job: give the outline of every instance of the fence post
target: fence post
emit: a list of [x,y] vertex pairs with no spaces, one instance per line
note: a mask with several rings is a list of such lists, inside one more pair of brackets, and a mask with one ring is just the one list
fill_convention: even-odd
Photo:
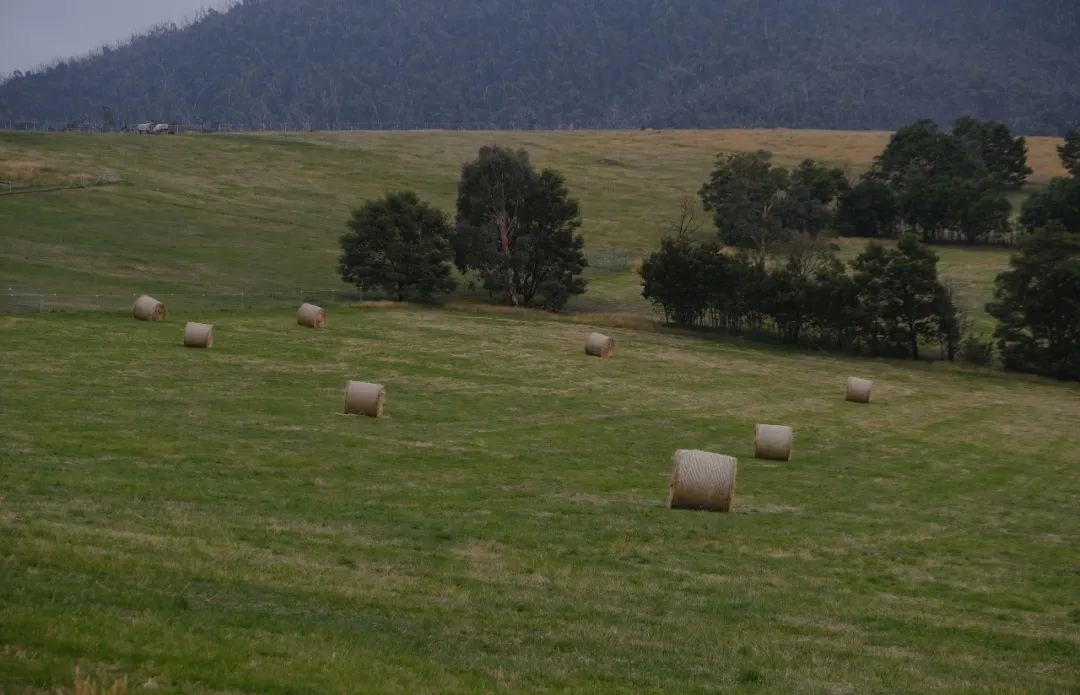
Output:
[[335,302],[335,296],[336,290],[332,289],[331,292],[331,300],[330,304],[333,305]]
[[39,313],[44,313],[44,296],[40,294],[38,296],[39,300],[38,305]]
[[240,294],[240,308],[242,312],[245,308],[245,302],[244,304],[245,293],[242,291]]

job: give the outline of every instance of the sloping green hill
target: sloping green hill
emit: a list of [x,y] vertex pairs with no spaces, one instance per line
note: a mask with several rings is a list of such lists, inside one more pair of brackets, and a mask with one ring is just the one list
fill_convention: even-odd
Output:
[[[470,133],[433,131],[406,133],[324,133],[155,137],[0,133],[0,181],[12,181],[11,196],[0,186],[0,279],[16,292],[50,293],[49,306],[129,306],[132,293],[173,294],[176,308],[210,305],[200,295],[233,295],[215,305],[233,307],[260,301],[246,295],[297,294],[299,290],[346,290],[335,274],[338,239],[351,208],[388,191],[409,187],[451,213],[461,164],[476,155],[477,148],[492,141],[527,148],[537,163],[565,172],[572,194],[581,200],[590,268],[590,292],[570,305],[569,311],[648,314],[631,262],[655,248],[677,213],[682,196],[696,194],[719,150],[771,149],[786,164],[812,157],[857,171],[867,166],[889,138],[885,132],[781,131],[729,131]],[[979,315],[995,274],[1008,263],[1005,251],[941,248],[944,272],[956,279],[968,308]],[[1051,137],[1030,139],[1034,186],[1061,172]],[[117,172],[123,184],[33,192],[94,181],[104,170]],[[863,242],[846,242],[842,252],[853,256]]]
[[[1075,684],[1080,653],[1077,562],[1080,387],[996,372],[792,353],[651,331],[611,330],[620,347],[608,361],[584,356],[585,326],[544,316],[484,316],[436,310],[336,309],[325,332],[298,328],[290,310],[176,313],[159,325],[108,313],[0,317],[0,562],[0,689],[42,694],[70,684],[74,666],[128,676],[132,692],[180,693],[653,692],[1066,692]],[[664,509],[670,456],[679,446],[717,451],[740,457],[735,504],[730,515]],[[386,418],[378,420],[340,415],[345,379],[380,381],[388,387]],[[750,458],[756,422],[786,423],[796,428],[795,458],[786,464]],[[208,352],[179,346],[185,319],[215,323],[217,346]],[[842,400],[843,379],[852,372],[876,379],[874,403],[863,407]]]
[[[172,313],[164,324],[136,323],[124,312],[0,313],[0,663],[0,692],[44,694],[71,687],[74,669],[128,679],[132,693],[474,692],[1064,692],[1077,681],[1080,460],[1080,386],[985,369],[815,354],[658,328],[648,323],[632,261],[656,245],[684,194],[697,190],[718,150],[772,149],[784,163],[811,156],[859,170],[880,150],[888,134],[782,131],[631,133],[336,133],[157,137],[0,134],[0,272],[5,288],[49,291],[39,306],[127,308],[135,291],[166,295]],[[387,190],[410,187],[449,211],[460,165],[491,139],[529,149],[537,163],[562,169],[583,207],[593,283],[568,316],[452,303],[444,308],[333,306],[325,332],[295,326],[295,304],[314,289],[347,290],[335,278],[336,241],[350,207]],[[680,446],[740,457],[735,506],[728,515],[665,510],[670,455]],[[1007,252],[946,247],[942,261],[972,307],[980,305]],[[340,414],[346,379],[378,381],[388,387],[387,417],[377,421]],[[763,421],[796,429],[795,458],[785,463],[751,459],[753,426]],[[210,352],[181,348],[182,325],[190,319],[215,324],[216,346]],[[585,357],[582,341],[597,322],[620,343],[611,360]],[[852,373],[876,380],[872,405],[844,402],[843,380]],[[1051,139],[1032,140],[1035,187],[1056,172]]]

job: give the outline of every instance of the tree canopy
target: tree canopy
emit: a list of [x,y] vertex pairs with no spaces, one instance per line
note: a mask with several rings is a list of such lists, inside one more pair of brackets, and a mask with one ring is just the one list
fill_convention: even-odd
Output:
[[952,360],[957,354],[965,328],[948,288],[938,280],[936,255],[913,236],[905,236],[894,249],[873,241],[851,264],[851,274],[824,241],[799,234],[768,262],[743,252],[726,253],[713,241],[694,243],[685,233],[664,238],[658,251],[646,256],[639,271],[642,279],[642,293],[668,322],[686,327],[704,325],[756,336],[767,332],[770,326],[782,342],[920,359],[925,345],[939,343],[943,357]]
[[926,242],[964,242],[968,243],[1009,241],[1011,234],[1011,205],[1005,193],[1022,186],[1031,170],[1027,165],[1027,146],[1024,137],[1014,137],[1008,127],[1000,123],[965,116],[957,120],[951,133],[941,132],[935,123],[923,118],[897,130],[871,168],[853,188],[840,192],[836,228],[843,235],[879,237],[895,235],[902,230],[914,231]]
[[119,125],[154,120],[217,128],[515,128],[762,127],[890,129],[924,116],[945,124],[966,113],[998,121],[1023,134],[1060,133],[1080,127],[1080,53],[1075,49],[1080,23],[1075,0],[1018,3],[1013,0],[836,0],[824,3],[783,0],[630,0],[584,3],[574,0],[244,0],[224,12],[208,11],[189,27],[161,26],[125,44],[104,48],[89,56],[23,72],[0,86],[0,122],[101,122],[107,106]]
[[1064,143],[1057,148],[1058,153],[1063,165],[1072,176],[1080,178],[1080,130],[1071,130],[1066,134]]
[[347,224],[349,231],[340,238],[343,253],[339,260],[339,273],[345,282],[355,284],[361,291],[380,290],[387,292],[400,301],[412,298],[427,300],[437,293],[450,292],[454,287],[450,267],[449,222],[442,212],[421,201],[414,192],[399,192],[368,203],[353,212]]
[[1067,232],[1059,223],[1054,222],[1025,238],[1021,243],[1020,253],[1013,257],[1009,270],[997,277],[995,288],[995,300],[986,307],[990,314],[1000,321],[995,336],[1007,367],[1080,381],[1080,234]]
[[481,147],[477,159],[464,165],[458,189],[456,224],[453,239],[456,266],[464,273],[475,273],[486,290],[494,296],[501,296],[514,304],[537,305],[554,310],[561,309],[570,297],[585,292],[585,283],[580,275],[588,264],[583,254],[584,238],[576,233],[581,223],[578,203],[570,198],[562,175],[552,170],[536,171],[524,150],[511,150],[496,146]]

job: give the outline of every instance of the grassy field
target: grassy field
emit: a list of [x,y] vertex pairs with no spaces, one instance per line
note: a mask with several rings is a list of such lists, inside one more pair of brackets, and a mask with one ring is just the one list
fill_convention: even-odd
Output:
[[[334,308],[326,332],[298,328],[288,310],[174,315],[165,324],[145,324],[114,313],[62,313],[0,319],[0,494],[0,693],[50,693],[70,684],[74,667],[128,678],[134,692],[176,693],[481,692],[1075,692],[1080,676],[1079,386],[989,371],[792,353],[674,332],[615,330],[620,350],[608,361],[581,352],[587,325],[526,312]],[[741,458],[734,513],[673,512],[663,508],[671,453],[678,447],[714,450]],[[389,389],[386,419],[375,420],[339,414],[347,378],[382,381]],[[785,464],[750,459],[755,422],[788,423],[797,429],[795,459]],[[217,324],[217,348],[201,352],[180,347],[181,326],[189,318]],[[842,400],[842,380],[853,372],[877,380],[874,404],[860,407]]]
[[[6,288],[59,294],[54,304],[77,307],[110,303],[87,295],[117,295],[116,308],[141,291],[173,297],[173,306],[198,305],[180,294],[268,293],[346,289],[335,275],[337,242],[350,209],[388,191],[409,188],[451,212],[460,168],[482,145],[494,142],[527,149],[537,164],[562,170],[582,206],[592,284],[589,293],[569,306],[571,312],[649,316],[631,262],[655,248],[676,214],[683,196],[696,194],[719,152],[769,149],[786,165],[810,156],[858,173],[867,167],[888,141],[888,132],[766,131],[500,132],[369,132],[151,137],[0,132],[0,181],[49,187],[90,182],[104,171],[116,171],[124,184],[4,196],[0,185],[0,263]],[[1007,265],[1007,252],[996,250],[969,251],[942,248],[942,273],[957,277],[964,305],[984,328],[991,325],[982,310],[994,275]],[[1054,150],[1059,140],[1039,137],[1030,140],[1034,188],[1062,172]],[[978,272],[972,277],[971,259],[978,258]],[[708,220],[702,234],[712,234]]]
[[[546,692],[1080,692],[1080,431],[1080,386],[988,370],[812,354],[656,327],[630,266],[655,246],[684,195],[696,192],[718,152],[770,148],[784,164],[812,156],[859,172],[884,145],[888,134],[776,131],[650,132],[613,133],[325,133],[157,137],[0,133],[0,214],[0,281],[10,290],[48,292],[43,314],[0,315],[0,694],[68,692],[76,666],[147,693]],[[591,268],[589,291],[562,316],[471,304],[465,294],[438,308],[332,304],[329,330],[301,330],[285,306],[347,290],[334,275],[339,235],[350,208],[384,192],[408,187],[450,211],[460,164],[490,141],[528,148],[537,164],[563,170],[583,209]],[[672,512],[662,506],[674,449],[701,448],[741,458],[734,513]],[[1009,253],[947,246],[938,253],[981,333],[993,328],[981,309]],[[351,378],[383,382],[390,390],[386,419],[340,415],[344,382]],[[789,464],[752,460],[753,424],[782,423],[796,428],[796,456]],[[136,323],[128,315],[132,292],[163,296],[173,312],[165,324]],[[214,322],[218,346],[207,352],[179,347],[184,320]],[[597,324],[620,341],[611,361],[585,357],[583,338]],[[851,373],[877,380],[872,406],[843,402],[842,381]],[[1033,138],[1034,188],[1056,174],[1052,139]],[[106,170],[120,174],[121,185],[89,185]],[[852,259],[863,242],[843,239],[839,253]],[[55,306],[110,309],[50,313]]]

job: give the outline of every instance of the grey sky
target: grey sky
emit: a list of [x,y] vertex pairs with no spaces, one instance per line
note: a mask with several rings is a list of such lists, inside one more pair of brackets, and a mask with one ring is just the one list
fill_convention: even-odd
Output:
[[0,0],[0,76],[19,70],[26,70],[57,59],[82,55],[99,46],[125,39],[164,21],[181,22],[192,17],[200,9],[210,7],[221,9],[231,4],[232,0]]

